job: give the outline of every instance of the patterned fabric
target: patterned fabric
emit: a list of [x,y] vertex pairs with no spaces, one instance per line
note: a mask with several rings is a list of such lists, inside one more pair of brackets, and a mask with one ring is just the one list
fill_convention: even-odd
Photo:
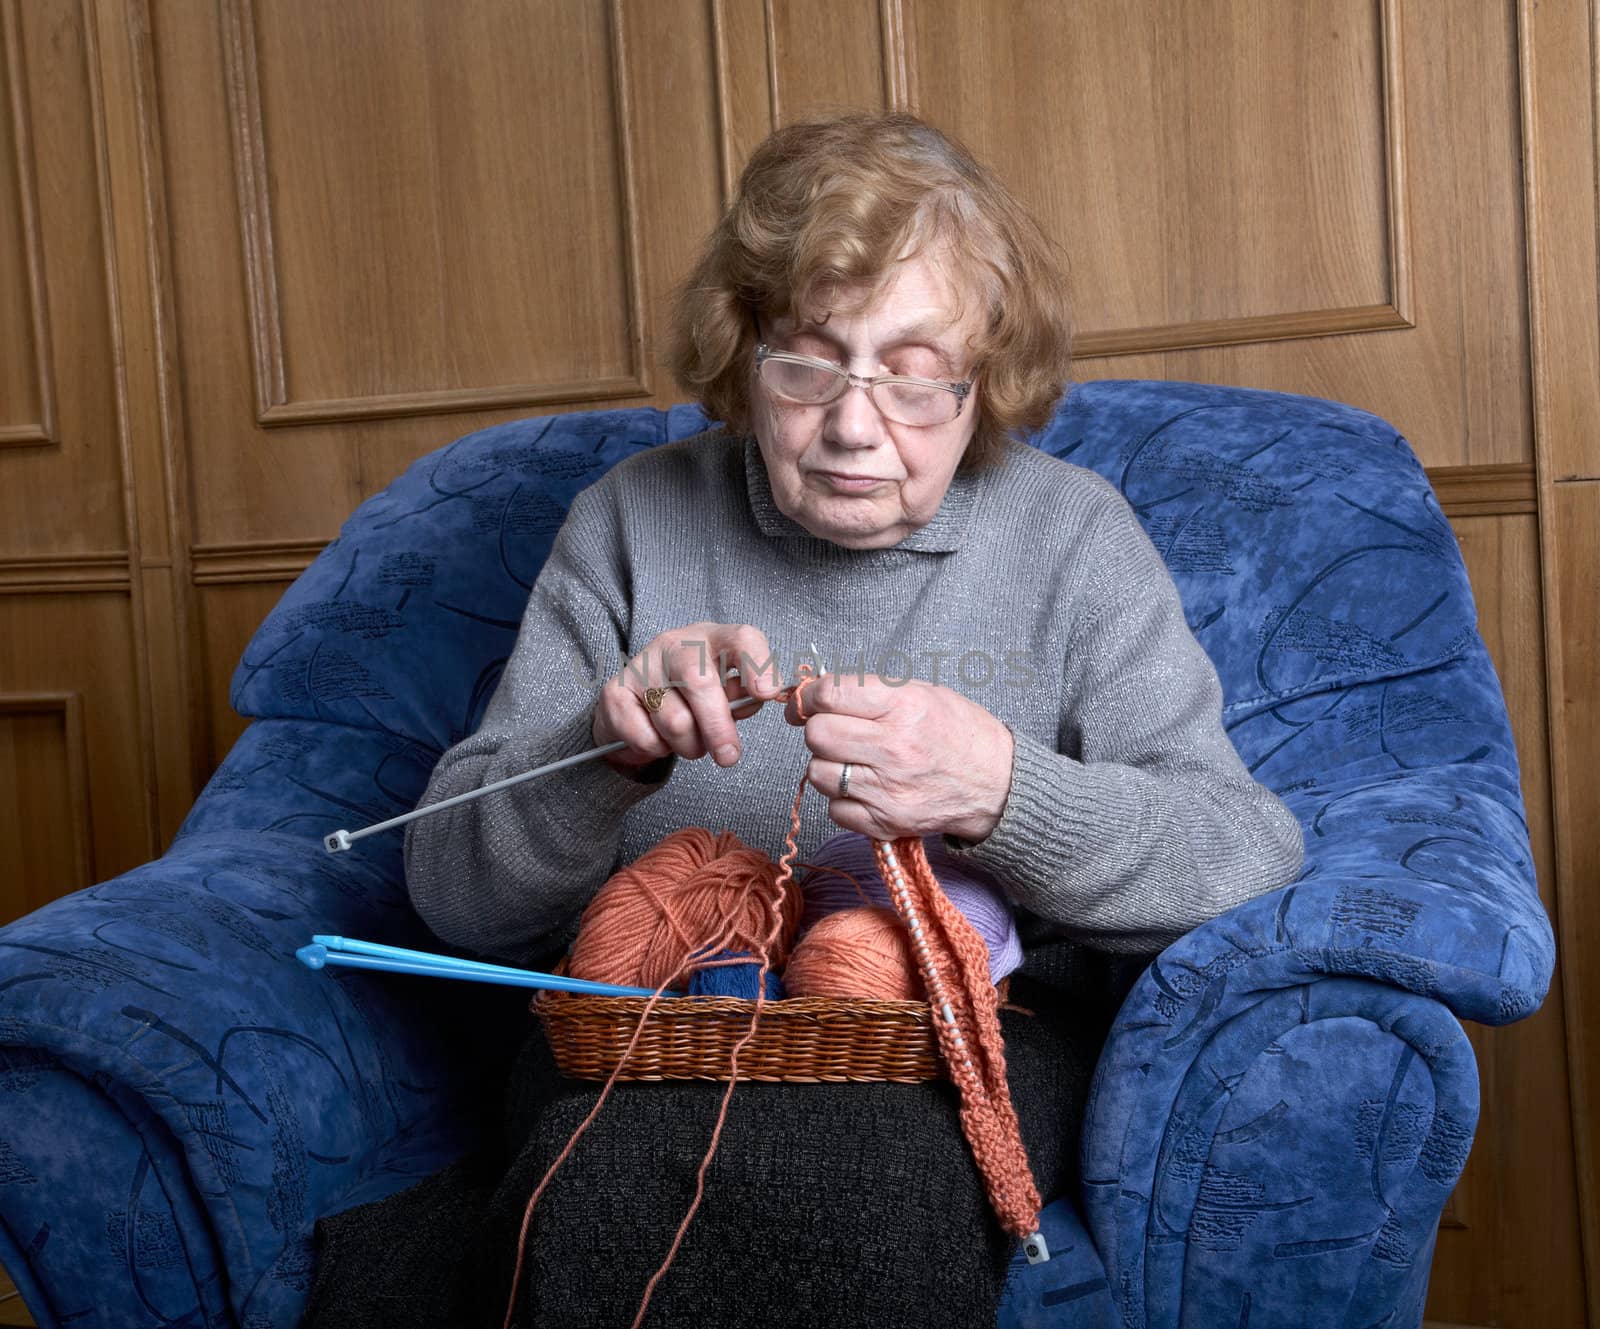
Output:
[[[1439,1212],[1465,1160],[1477,1119],[1476,1068],[1458,1018],[1501,1024],[1534,1011],[1549,983],[1555,947],[1535,886],[1509,727],[1454,538],[1408,445],[1379,419],[1329,402],[1228,388],[1136,382],[1076,386],[1037,445],[1102,473],[1125,492],[1174,572],[1196,635],[1219,667],[1229,730],[1247,765],[1301,817],[1308,852],[1301,880],[1194,931],[1163,953],[1134,987],[1102,1052],[1082,1141],[1083,1190],[1046,1208],[1050,1263],[1012,1268],[1005,1325],[1417,1326]],[[205,790],[166,857],[0,929],[0,1254],[41,1324],[284,1326],[304,1308],[314,1219],[400,1190],[462,1152],[524,1003],[516,992],[299,967],[292,955],[316,931],[430,946],[405,897],[396,835],[329,858],[318,837],[392,815],[414,803],[439,752],[475,727],[514,639],[524,600],[573,494],[624,455],[706,427],[695,408],[541,417],[487,429],[425,458],[357,512],[261,627],[235,675],[234,705],[256,719]]]

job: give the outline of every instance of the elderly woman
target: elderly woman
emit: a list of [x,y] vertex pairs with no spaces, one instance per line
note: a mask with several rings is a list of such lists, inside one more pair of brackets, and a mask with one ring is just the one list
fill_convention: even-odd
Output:
[[[1018,999],[1036,1018],[1007,1017],[1007,1051],[1023,1130],[1046,1196],[1066,1184],[1089,1071],[1114,998],[1091,1009],[1080,980],[1101,953],[1149,956],[1196,925],[1292,878],[1301,859],[1295,819],[1246,772],[1222,728],[1218,676],[1188,629],[1174,583],[1128,505],[1106,481],[1017,440],[1047,422],[1067,378],[1068,334],[1062,276],[1039,229],[992,175],[943,135],[906,114],[791,125],[760,146],[678,303],[676,377],[725,426],[627,459],[577,497],[533,591],[514,652],[480,729],[443,756],[425,798],[431,802],[594,746],[622,740],[620,752],[411,825],[406,868],[414,905],[440,938],[496,957],[545,962],[571,940],[579,913],[609,875],[685,825],[725,829],[778,858],[801,776],[820,793],[801,805],[800,860],[842,828],[880,839],[937,835],[947,853],[997,881],[1013,903],[1030,953]],[[992,1323],[1001,1253],[945,1087],[757,1085],[739,1091],[702,1212],[646,1323],[952,1324]],[[598,1151],[585,1200],[537,1219],[529,1250],[533,1305],[560,1325],[626,1323],[685,1206],[685,1177],[702,1155],[718,1091],[709,1085],[630,1085],[605,1109],[616,1125]],[[497,1191],[500,1215],[478,1231],[501,1250],[532,1181],[592,1100],[594,1086],[561,1087],[536,1049],[518,1066],[511,1145],[529,1155]],[[773,699],[815,642],[827,672],[799,710],[732,705]],[[1040,983],[1067,970],[1081,975],[1071,999]]]

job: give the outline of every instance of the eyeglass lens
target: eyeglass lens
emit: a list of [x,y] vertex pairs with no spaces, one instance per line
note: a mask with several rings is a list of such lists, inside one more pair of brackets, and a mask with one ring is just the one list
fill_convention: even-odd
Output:
[[[943,388],[910,382],[880,381],[868,389],[875,406],[887,419],[910,425],[930,425],[950,422],[958,413],[962,402],[957,395]],[[848,378],[836,371],[823,367],[772,358],[762,362],[759,370],[763,383],[776,395],[799,404],[816,405],[830,402],[842,394],[848,385]]]

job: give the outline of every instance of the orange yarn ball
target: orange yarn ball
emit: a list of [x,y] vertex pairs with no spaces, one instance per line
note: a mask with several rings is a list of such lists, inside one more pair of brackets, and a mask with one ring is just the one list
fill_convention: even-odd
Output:
[[[676,831],[608,879],[585,910],[567,964],[573,977],[600,982],[654,988],[678,975],[689,955],[715,940],[725,949],[760,953],[772,928],[778,868],[766,854],[744,844],[729,831],[717,835],[698,827]],[[781,908],[782,924],[769,952],[773,969],[779,968],[787,955],[805,902],[797,883],[788,883]]]
[[885,1000],[925,1001],[925,987],[917,972],[907,931],[893,911],[878,907],[858,907],[824,916],[801,937],[782,976],[786,996],[851,997]]

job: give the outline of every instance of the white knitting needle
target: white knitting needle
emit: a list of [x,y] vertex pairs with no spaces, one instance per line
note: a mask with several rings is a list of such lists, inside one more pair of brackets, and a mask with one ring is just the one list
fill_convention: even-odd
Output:
[[[405,824],[448,808],[562,769],[599,758],[627,747],[625,740],[617,741],[546,764],[476,789],[416,808],[409,812],[354,831],[339,829],[323,837],[325,850],[331,854],[349,850],[355,841]],[[730,709],[734,713],[762,703],[755,697],[744,697],[732,703]],[[722,675],[724,682],[737,671],[731,668]]]

